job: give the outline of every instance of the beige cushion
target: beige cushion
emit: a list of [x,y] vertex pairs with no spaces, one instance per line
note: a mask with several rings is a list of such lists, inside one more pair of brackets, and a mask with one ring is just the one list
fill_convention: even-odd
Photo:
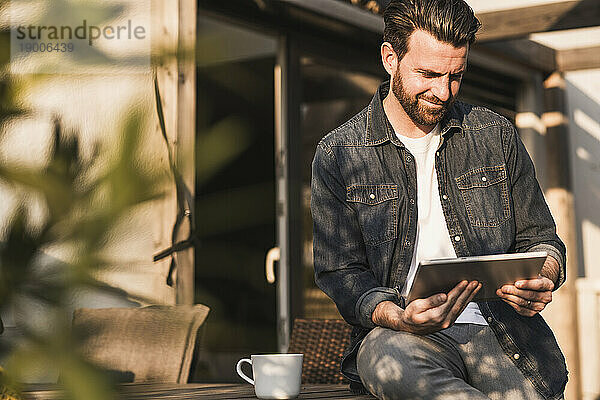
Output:
[[153,306],[138,308],[76,309],[73,318],[73,327],[77,335],[81,335],[81,351],[85,357],[96,364],[117,374],[120,381],[139,382],[149,381],[179,383],[187,382],[198,330],[208,315],[209,308],[203,305],[192,306]]

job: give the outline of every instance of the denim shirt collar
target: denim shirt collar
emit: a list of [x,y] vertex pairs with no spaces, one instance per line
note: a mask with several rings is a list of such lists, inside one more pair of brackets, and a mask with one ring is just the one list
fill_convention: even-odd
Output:
[[[400,147],[405,147],[397,137],[391,124],[385,113],[383,106],[383,100],[387,95],[390,89],[390,80],[383,82],[379,87],[368,107],[367,112],[367,117],[365,143],[366,146],[375,146],[389,141]],[[461,114],[453,106],[441,122],[441,134],[444,139],[448,138],[455,130],[463,134],[463,128],[460,117]]]

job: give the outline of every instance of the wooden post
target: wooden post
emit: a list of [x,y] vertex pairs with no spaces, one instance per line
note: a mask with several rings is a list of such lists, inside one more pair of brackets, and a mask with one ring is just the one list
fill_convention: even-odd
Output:
[[544,81],[545,95],[545,111],[542,119],[546,127],[546,166],[545,177],[547,182],[545,195],[557,225],[558,234],[564,242],[567,248],[567,281],[555,294],[552,302],[543,314],[553,330],[566,358],[569,371],[569,381],[565,395],[567,399],[580,399],[578,328],[577,321],[577,296],[575,283],[578,275],[578,261],[576,231],[576,222],[574,210],[574,199],[572,191],[572,181],[570,173],[570,158],[568,130],[568,121],[566,108],[565,83],[563,75],[557,72],[551,75]]
[[[195,145],[196,123],[196,70],[195,55],[197,12],[197,5],[196,0],[179,0],[178,27],[179,38],[178,43],[177,123],[178,128],[175,152],[175,158],[178,169],[181,173],[185,185],[189,190],[192,198],[194,198],[195,180]],[[177,304],[194,304],[194,248],[189,248],[176,254],[177,269]],[[188,218],[179,233],[178,241],[187,239],[191,228]],[[193,209],[188,211],[194,213]]]
[[[169,147],[172,152],[176,166],[193,197],[195,185],[195,162],[194,151],[195,147],[196,89],[195,49],[196,37],[196,0],[179,0],[175,3],[161,0],[152,0],[153,27],[153,49],[155,53],[156,73],[160,87]],[[173,254],[177,269],[174,276],[175,286],[175,303],[180,304],[194,304],[194,249],[190,248]],[[159,223],[162,234],[157,244],[157,251],[171,246],[171,235],[178,211],[175,186],[174,181],[163,202]],[[190,231],[189,219],[186,219],[180,229],[176,242],[187,239]],[[170,263],[170,257],[163,262]],[[157,135],[162,135],[157,127]]]
[[[163,164],[168,169],[168,150],[173,148],[176,142],[177,122],[177,64],[176,59],[168,54],[173,52],[177,45],[178,29],[177,21],[178,9],[168,2],[161,0],[151,0],[152,18],[152,43],[153,65],[160,88],[162,104],[165,121],[166,133],[168,137],[169,149],[162,140],[162,133],[156,116],[154,116],[155,131],[154,136],[157,141],[157,161]],[[172,243],[171,238],[173,226],[177,215],[177,207],[175,187],[173,183],[157,205],[156,220],[150,222],[157,227],[154,248],[155,254],[170,247]],[[154,265],[158,265],[166,280],[172,257],[168,257]],[[169,304],[177,303],[178,294],[176,288],[172,292],[172,297]]]

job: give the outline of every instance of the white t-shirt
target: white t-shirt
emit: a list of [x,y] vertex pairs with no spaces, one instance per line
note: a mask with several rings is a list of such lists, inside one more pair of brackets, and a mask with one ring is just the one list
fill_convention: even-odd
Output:
[[[407,296],[414,279],[419,261],[427,259],[456,258],[456,254],[451,241],[440,200],[437,175],[435,169],[435,155],[440,143],[440,129],[438,124],[430,133],[421,138],[409,138],[396,133],[398,137],[413,156],[416,164],[417,182],[417,198],[418,214],[416,244],[405,286],[402,295]],[[478,306],[475,302],[470,302],[461,315],[457,318],[456,323],[468,323],[488,325]]]

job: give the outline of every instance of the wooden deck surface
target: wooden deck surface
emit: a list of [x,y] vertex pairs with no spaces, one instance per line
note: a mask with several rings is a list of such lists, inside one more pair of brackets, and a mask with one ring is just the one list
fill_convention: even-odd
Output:
[[[149,399],[209,399],[213,400],[236,399],[256,399],[253,386],[246,384],[149,384],[139,383],[137,384],[124,384],[119,386],[119,398],[128,400]],[[301,393],[297,399],[353,399],[360,400],[375,399],[370,396],[360,396],[354,395],[348,390],[347,385],[302,385]],[[24,394],[26,400],[56,400],[64,398],[61,391],[47,386],[31,386]]]

